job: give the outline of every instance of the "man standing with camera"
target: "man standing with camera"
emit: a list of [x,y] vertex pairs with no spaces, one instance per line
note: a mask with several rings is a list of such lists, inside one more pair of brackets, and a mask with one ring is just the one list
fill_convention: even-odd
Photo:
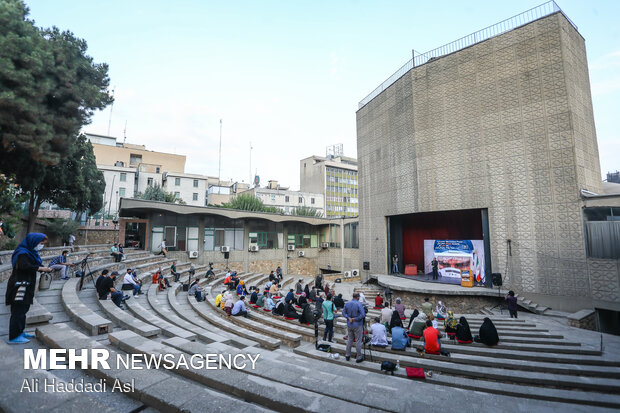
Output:
[[353,295],[353,299],[345,304],[342,314],[347,320],[347,341],[345,357],[348,362],[350,359],[351,349],[354,338],[356,342],[356,362],[360,363],[365,360],[362,352],[363,336],[363,322],[365,318],[365,309],[359,301],[360,294],[356,292]]

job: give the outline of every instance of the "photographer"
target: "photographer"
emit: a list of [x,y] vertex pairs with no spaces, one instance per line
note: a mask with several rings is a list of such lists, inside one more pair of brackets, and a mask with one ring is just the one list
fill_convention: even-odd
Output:
[[11,305],[11,314],[9,324],[9,344],[19,344],[28,343],[33,336],[24,332],[26,324],[26,315],[30,307],[33,302],[37,271],[46,272],[52,272],[51,268],[42,266],[42,261],[39,255],[39,251],[43,248],[48,239],[46,235],[41,233],[29,233],[13,252],[11,260],[13,269],[10,278],[8,279],[5,300],[6,305]]

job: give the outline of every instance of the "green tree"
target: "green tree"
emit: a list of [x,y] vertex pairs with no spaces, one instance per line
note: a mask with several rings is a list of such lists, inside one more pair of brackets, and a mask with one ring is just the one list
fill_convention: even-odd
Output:
[[54,219],[48,221],[47,232],[58,235],[63,241],[68,239],[70,234],[75,234],[78,228],[78,223],[71,219]]
[[136,197],[140,199],[158,201],[162,202],[175,203],[185,205],[185,201],[178,197],[173,193],[166,192],[159,184],[155,183],[154,185],[150,185],[146,188],[144,193],[138,193]]
[[60,199],[59,206],[91,209],[101,208],[100,198],[89,193],[88,187],[94,192],[98,187],[91,182],[93,177],[99,181],[89,165],[82,166],[79,162],[90,159],[90,154],[83,152],[79,158],[81,140],[78,136],[80,128],[89,123],[94,110],[105,108],[113,100],[107,91],[109,84],[107,64],[96,64],[90,56],[86,55],[87,43],[67,31],[63,32],[56,28],[40,29],[27,19],[28,9],[21,0],[0,0],[0,139],[3,149],[0,153],[0,173],[15,176],[15,181],[29,198],[28,219],[28,231],[32,231],[40,203],[44,201],[55,202]]
[[272,206],[267,206],[259,199],[251,195],[247,194],[240,194],[227,203],[223,203],[220,207],[234,209],[257,212],[282,213],[282,210]]
[[301,216],[314,217],[322,217],[323,215],[318,209],[310,207],[305,206],[301,206],[299,207],[293,208],[291,212],[291,215]]

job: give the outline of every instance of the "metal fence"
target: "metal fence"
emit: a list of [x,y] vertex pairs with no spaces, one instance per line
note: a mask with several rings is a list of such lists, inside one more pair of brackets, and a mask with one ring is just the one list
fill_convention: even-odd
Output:
[[359,110],[410,70],[415,67],[426,63],[431,59],[440,57],[457,51],[512,30],[538,19],[552,14],[558,12],[562,13],[577,31],[577,26],[565,15],[556,2],[552,0],[505,20],[432,50],[425,53],[417,53],[412,51],[413,57],[367,96],[363,100],[359,102]]

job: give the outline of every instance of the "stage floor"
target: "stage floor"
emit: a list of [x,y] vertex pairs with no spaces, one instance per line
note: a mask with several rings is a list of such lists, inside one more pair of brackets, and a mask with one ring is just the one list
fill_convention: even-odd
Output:
[[432,274],[420,275],[412,275],[396,274],[392,274],[393,276],[411,280],[434,283],[446,284],[461,285],[460,278],[453,278],[443,277],[439,274],[439,278],[435,280],[432,278]]
[[436,294],[459,295],[498,296],[503,296],[509,292],[506,290],[498,290],[497,288],[479,287],[463,287],[459,284],[454,283],[438,282],[438,280],[432,280],[432,275],[429,275],[429,280],[427,281],[425,276],[401,276],[378,274],[370,274],[370,278],[376,279],[378,284],[383,287],[389,286],[392,290],[401,291],[406,291],[420,293]]

